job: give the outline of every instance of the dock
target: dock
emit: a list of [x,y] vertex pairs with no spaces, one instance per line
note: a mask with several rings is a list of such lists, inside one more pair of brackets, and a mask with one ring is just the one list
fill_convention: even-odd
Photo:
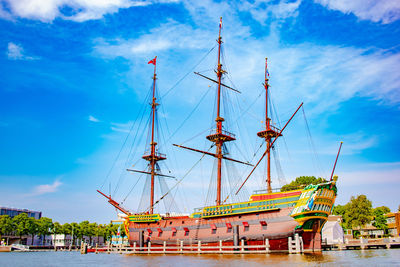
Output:
[[322,243],[322,250],[355,250],[360,249],[358,250],[373,249],[383,249],[400,248],[400,238],[394,239],[385,238],[375,239],[371,239],[359,238],[361,239],[356,239],[346,240],[346,243],[330,244]]
[[[85,244],[82,244],[80,253],[85,254],[89,252],[98,253],[107,253],[130,254],[266,254],[271,253],[269,240],[265,239],[262,245],[255,245],[245,244],[245,240],[240,240],[239,245],[234,245],[230,246],[224,245],[222,240],[219,241],[217,245],[210,246],[199,241],[193,244],[185,245],[183,241],[179,241],[175,244],[167,244],[165,241],[161,244],[154,245],[150,242],[147,242],[146,246],[139,246],[135,241],[132,246],[122,245],[102,247],[101,248],[97,247],[89,249],[85,248]],[[282,252],[292,254],[299,254],[304,252],[304,247],[302,237],[297,234],[293,237],[289,237],[288,240],[289,250],[281,251],[272,251],[275,252]]]

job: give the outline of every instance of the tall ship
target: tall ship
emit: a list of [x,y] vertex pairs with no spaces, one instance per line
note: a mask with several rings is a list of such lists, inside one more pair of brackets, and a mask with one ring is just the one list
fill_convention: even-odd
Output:
[[[321,230],[332,210],[337,193],[336,180],[333,176],[333,170],[329,181],[325,183],[307,186],[299,189],[282,192],[273,190],[271,186],[271,152],[276,141],[283,135],[283,131],[303,104],[300,105],[281,130],[273,125],[268,113],[269,93],[269,77],[267,59],[265,59],[265,75],[263,84],[265,91],[265,101],[264,128],[255,134],[265,142],[265,150],[260,158],[253,164],[235,159],[230,157],[226,150],[226,143],[236,141],[236,136],[225,130],[221,102],[224,95],[223,90],[237,90],[223,83],[223,77],[226,73],[221,62],[222,36],[221,37],[222,22],[221,18],[217,43],[218,50],[217,59],[216,78],[211,78],[199,73],[195,73],[216,84],[216,106],[215,129],[205,138],[212,143],[212,150],[205,151],[181,145],[173,145],[180,148],[200,153],[204,157],[210,157],[215,158],[215,176],[211,185],[215,186],[216,192],[214,204],[195,209],[191,214],[187,215],[170,212],[163,214],[155,212],[155,206],[168,195],[169,191],[155,199],[155,177],[170,177],[161,172],[158,162],[166,160],[167,156],[159,152],[156,135],[157,125],[157,82],[156,63],[157,57],[148,63],[154,65],[151,102],[151,107],[148,150],[141,158],[147,162],[147,170],[128,170],[137,173],[145,174],[147,181],[145,185],[150,193],[148,209],[135,213],[129,211],[116,201],[112,197],[98,190],[108,201],[111,205],[124,214],[124,226],[131,245],[135,243],[142,247],[151,242],[151,246],[160,246],[164,244],[175,245],[182,242],[186,246],[194,245],[200,242],[212,246],[222,244],[228,246],[236,246],[244,241],[248,245],[262,245],[268,240],[271,251],[280,252],[288,252],[290,237],[300,236],[305,251],[321,251]],[[252,166],[250,172],[232,194],[237,195],[242,190],[243,186],[263,159],[266,159],[266,189],[257,191],[251,195],[247,201],[228,203],[228,195],[223,195],[222,180],[225,161]]]

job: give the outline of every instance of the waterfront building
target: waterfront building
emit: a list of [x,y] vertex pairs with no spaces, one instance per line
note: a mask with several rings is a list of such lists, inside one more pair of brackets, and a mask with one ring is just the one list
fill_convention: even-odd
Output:
[[344,235],[344,231],[341,225],[342,221],[342,216],[338,215],[330,215],[327,221],[321,231],[322,241],[325,244],[331,245],[334,244],[340,244],[344,243],[345,238]]
[[34,211],[26,209],[21,209],[4,207],[0,207],[0,215],[7,215],[11,217],[12,218],[22,213],[26,213],[29,217],[32,217],[36,219],[40,219],[42,216],[42,212],[40,211]]
[[400,212],[393,212],[391,213],[385,214],[386,219],[388,228],[387,232],[386,234],[384,230],[380,229],[379,229],[372,225],[373,221],[369,224],[366,225],[360,229],[353,229],[353,231],[356,230],[360,231],[360,235],[364,237],[379,238],[386,236],[384,235],[389,235],[392,237],[399,237],[400,235]]
[[49,246],[66,247],[72,245],[77,245],[78,246],[80,245],[82,241],[87,244],[94,246],[97,244],[99,245],[103,245],[104,243],[104,237],[102,236],[92,236],[91,238],[87,236],[83,236],[83,238],[81,239],[75,238],[74,243],[72,244],[73,240],[72,235],[58,234],[55,235],[53,234],[44,236],[34,236],[33,243],[32,240],[32,236],[27,236],[27,238],[23,240],[23,244],[27,245],[40,246]]

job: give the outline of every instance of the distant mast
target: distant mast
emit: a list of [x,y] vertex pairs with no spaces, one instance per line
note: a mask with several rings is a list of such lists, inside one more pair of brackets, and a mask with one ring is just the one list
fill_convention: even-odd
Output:
[[149,163],[151,180],[150,204],[149,214],[154,214],[154,178],[157,174],[156,175],[155,169],[157,161],[164,160],[166,159],[166,156],[157,152],[156,146],[157,144],[154,139],[154,130],[157,108],[158,104],[156,101],[155,93],[156,87],[156,62],[157,56],[154,59],[148,62],[148,64],[153,64],[154,66],[153,84],[152,91],[152,97],[151,110],[152,114],[151,133],[150,154],[144,155],[142,158],[150,162]]
[[272,193],[271,180],[271,162],[270,151],[272,147],[271,145],[271,141],[275,138],[281,136],[278,129],[275,127],[271,126],[271,120],[268,116],[268,101],[269,85],[268,80],[269,82],[269,76],[267,58],[265,60],[265,78],[264,87],[266,92],[265,109],[265,130],[261,131],[257,133],[258,136],[265,139],[266,143],[267,166],[267,180],[266,178],[267,185],[267,189],[268,193]]

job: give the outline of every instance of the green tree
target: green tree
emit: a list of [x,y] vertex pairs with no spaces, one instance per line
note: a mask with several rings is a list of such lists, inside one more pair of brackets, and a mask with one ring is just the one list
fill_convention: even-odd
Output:
[[389,207],[385,206],[381,206],[379,207],[375,207],[377,208],[373,209],[373,212],[378,211],[378,210],[382,212],[384,214],[390,213],[391,211]]
[[0,238],[1,240],[1,236],[6,234],[11,233],[14,227],[13,220],[7,215],[1,215],[0,218]]
[[111,240],[112,236],[112,235],[116,235],[118,231],[119,225],[116,225],[111,223],[107,225],[105,231],[105,239],[107,240]]
[[347,225],[350,228],[358,228],[363,226],[371,222],[372,218],[372,205],[371,201],[367,199],[368,198],[364,195],[360,195],[356,197],[352,196],[350,201],[346,206],[346,208],[345,217]]
[[386,235],[387,233],[388,226],[387,224],[387,220],[385,216],[383,215],[390,212],[390,210],[389,208],[385,206],[381,206],[374,209],[373,210],[374,221],[372,225],[377,228],[383,230]]
[[348,229],[349,228],[346,223],[346,215],[347,205],[335,205],[332,211],[333,216],[334,215],[338,215],[342,216],[342,221],[341,225],[344,229]]
[[63,229],[62,225],[58,222],[55,222],[53,225],[52,230],[51,228],[52,232],[52,233],[57,234],[61,234],[63,233]]
[[96,235],[96,230],[98,226],[97,223],[89,223],[88,225],[87,232],[87,236],[88,236],[90,241],[89,242],[91,245],[92,243],[92,237]]
[[41,217],[38,221],[38,234],[42,236],[43,237],[42,241],[42,245],[44,244],[45,236],[50,234],[52,229],[53,229],[53,224],[52,219],[45,217]]
[[322,178],[317,178],[314,176],[299,176],[301,177],[297,177],[295,180],[288,184],[283,186],[281,189],[282,192],[293,190],[306,187],[308,185],[312,184],[314,185],[327,182],[328,181]]
[[23,235],[27,235],[31,233],[30,232],[32,222],[28,215],[25,213],[20,213],[12,219],[15,227],[15,232],[20,238],[21,241]]
[[32,238],[31,241],[31,245],[33,245],[34,241],[34,237],[38,232],[38,223],[36,219],[31,217],[29,217],[28,226],[27,224],[29,235],[30,233]]
[[72,233],[72,228],[71,224],[67,223],[66,223],[62,225],[62,234],[69,235],[73,234]]
[[82,232],[80,228],[78,223],[74,222],[73,222],[69,225],[71,225],[71,229],[72,243],[73,244],[75,245],[75,242],[76,238],[82,238]]
[[85,220],[87,221],[83,221],[79,223],[80,233],[80,239],[84,238],[82,237],[84,236],[88,236],[90,230],[89,229],[89,223],[90,225],[89,221]]

